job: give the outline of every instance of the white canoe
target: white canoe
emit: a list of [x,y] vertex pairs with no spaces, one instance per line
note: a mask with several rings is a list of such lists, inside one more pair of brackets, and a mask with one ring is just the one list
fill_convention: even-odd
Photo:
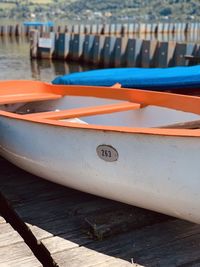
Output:
[[0,153],[8,160],[27,171],[54,182],[83,191],[188,220],[200,224],[200,132],[198,128],[200,124],[200,98],[196,97],[130,89],[81,86],[63,86],[31,81],[1,81],[0,86]]

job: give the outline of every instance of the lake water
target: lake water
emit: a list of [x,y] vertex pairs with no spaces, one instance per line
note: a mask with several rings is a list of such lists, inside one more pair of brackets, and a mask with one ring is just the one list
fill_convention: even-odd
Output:
[[17,79],[36,80],[51,82],[56,76],[74,72],[84,71],[95,67],[86,66],[82,66],[76,63],[68,63],[63,61],[41,60],[30,60],[29,53],[29,41],[25,38],[15,38],[17,37],[10,38],[0,37],[0,80],[13,80]]

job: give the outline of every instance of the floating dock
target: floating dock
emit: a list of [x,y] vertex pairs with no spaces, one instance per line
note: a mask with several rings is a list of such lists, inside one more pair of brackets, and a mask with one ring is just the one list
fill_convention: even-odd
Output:
[[110,267],[123,266],[168,266],[200,266],[200,225],[195,224],[138,208],[84,193],[52,183],[27,173],[1,158],[0,189],[1,193],[0,204],[0,266],[49,266],[71,267],[82,266]]

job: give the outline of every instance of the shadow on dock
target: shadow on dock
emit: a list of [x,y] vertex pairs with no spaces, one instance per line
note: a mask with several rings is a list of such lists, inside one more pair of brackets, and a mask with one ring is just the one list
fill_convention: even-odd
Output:
[[200,244],[200,226],[188,222],[120,203],[95,196],[57,185],[34,176],[14,166],[4,159],[0,159],[1,166],[0,183],[0,188],[2,196],[0,200],[0,212],[3,216],[21,235],[37,257],[45,266],[130,266],[200,266],[200,256],[199,252]]

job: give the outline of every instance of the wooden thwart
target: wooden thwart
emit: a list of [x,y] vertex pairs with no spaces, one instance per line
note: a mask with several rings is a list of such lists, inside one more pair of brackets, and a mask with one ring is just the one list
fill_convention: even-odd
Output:
[[109,105],[96,106],[80,108],[67,110],[60,111],[46,112],[32,114],[24,115],[28,118],[39,118],[57,120],[72,118],[76,117],[87,116],[98,115],[107,113],[111,113],[115,112],[133,110],[138,109],[142,106],[141,105],[137,103],[125,102],[121,102],[123,103],[120,103]]
[[38,94],[34,93],[36,94],[28,94],[10,95],[1,95],[0,98],[0,104],[11,104],[25,102],[43,101],[48,100],[55,100],[61,98],[62,96],[60,95],[48,93],[42,93]]
[[179,123],[171,124],[163,126],[158,127],[160,128],[175,129],[199,129],[200,127],[200,120],[193,120],[195,121],[190,121]]

